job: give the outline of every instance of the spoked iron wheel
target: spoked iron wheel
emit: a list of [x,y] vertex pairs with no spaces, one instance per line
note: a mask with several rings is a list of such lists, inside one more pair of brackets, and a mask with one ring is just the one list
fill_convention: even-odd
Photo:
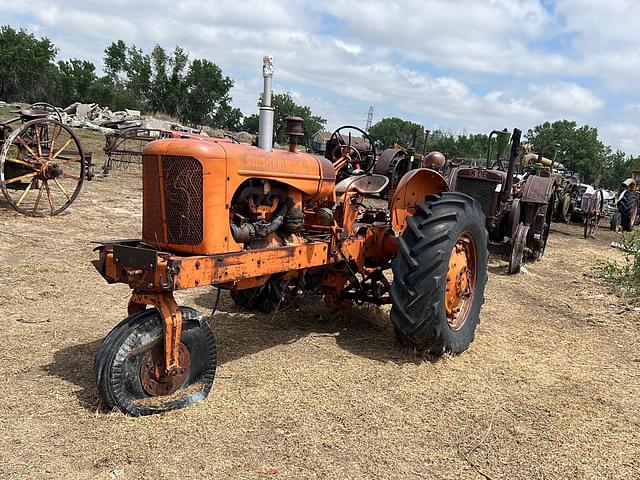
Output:
[[37,119],[26,123],[12,132],[5,141],[0,152],[0,187],[8,203],[17,211],[27,216],[43,216],[60,214],[75,200],[80,192],[85,176],[86,167],[82,147],[78,139],[70,128],[52,119]]
[[509,259],[508,273],[512,274],[519,273],[524,261],[526,245],[530,226],[522,223],[517,227],[515,236],[512,241],[512,246]]
[[63,123],[62,115],[58,109],[52,105],[48,103],[42,102],[38,102],[31,105],[29,109],[36,110],[40,110],[48,113],[48,118],[55,120],[61,123]]
[[596,233],[599,226],[600,221],[600,217],[597,213],[593,213],[587,217],[585,217],[584,222],[584,227],[583,236],[585,239],[590,238],[595,238]]
[[110,409],[116,408],[125,413],[136,416],[147,415],[186,407],[206,398],[212,387],[216,370],[217,356],[215,337],[210,327],[200,314],[193,309],[181,307],[183,319],[181,341],[178,352],[180,367],[172,376],[166,373],[164,368],[163,323],[157,311],[153,309],[131,315],[111,331],[104,340],[96,355],[94,364],[98,389],[103,402]]

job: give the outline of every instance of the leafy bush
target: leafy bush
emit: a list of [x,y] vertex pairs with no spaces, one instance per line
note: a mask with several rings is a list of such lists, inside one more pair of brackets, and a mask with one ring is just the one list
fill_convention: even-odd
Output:
[[636,228],[634,231],[623,234],[620,245],[626,253],[623,263],[612,260],[598,263],[596,269],[600,277],[613,286],[620,295],[627,297],[640,297],[640,228]]

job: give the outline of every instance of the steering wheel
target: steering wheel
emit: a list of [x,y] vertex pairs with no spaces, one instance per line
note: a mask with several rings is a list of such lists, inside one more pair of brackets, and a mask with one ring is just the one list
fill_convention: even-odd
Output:
[[334,166],[336,173],[346,166],[349,166],[356,163],[362,163],[362,158],[359,151],[351,145],[342,145],[338,144],[333,148],[331,155]]
[[350,133],[347,142],[342,134],[343,130],[354,130],[360,133],[363,139],[367,140],[371,148],[372,159],[371,164],[367,170],[367,173],[372,172],[376,162],[376,156],[375,143],[370,135],[360,128],[355,126],[346,125],[340,127],[333,132],[328,142],[330,144],[336,142],[337,144],[331,152],[331,160],[334,164],[336,173],[348,164],[357,163],[362,163],[362,157],[360,153],[352,144],[352,138]]

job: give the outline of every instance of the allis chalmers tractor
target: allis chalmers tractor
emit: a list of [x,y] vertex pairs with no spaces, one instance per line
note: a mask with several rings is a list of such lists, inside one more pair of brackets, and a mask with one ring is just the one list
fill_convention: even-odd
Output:
[[148,144],[143,151],[143,239],[107,242],[100,245],[96,267],[108,282],[128,283],[132,290],[127,317],[107,335],[95,356],[96,378],[101,399],[108,406],[136,416],[184,407],[208,396],[216,370],[216,339],[206,319],[192,308],[178,306],[172,292],[210,284],[229,291],[238,306],[264,311],[276,309],[286,292],[320,292],[331,308],[349,309],[354,303],[391,304],[391,320],[401,341],[436,354],[462,352],[471,344],[479,317],[487,275],[487,235],[481,205],[463,193],[449,192],[443,176],[429,169],[415,169],[401,179],[387,210],[365,206],[366,198],[386,188],[388,178],[371,173],[337,182],[336,177],[349,158],[335,165],[328,159],[297,151],[297,140],[303,131],[300,119],[290,118],[286,129],[291,138],[289,151],[270,151],[269,98],[271,73],[269,58],[265,59],[265,102],[261,108],[260,147],[194,138],[159,139]]
[[[490,133],[486,168],[481,168],[462,165],[455,166],[448,174],[448,181],[451,190],[465,193],[479,201],[486,218],[486,225],[489,232],[489,248],[508,257],[509,261],[508,273],[518,273],[525,259],[535,259],[542,255],[546,246],[553,210],[553,199],[555,182],[553,178],[528,173],[514,183],[516,163],[520,153],[520,130],[514,129],[512,136],[506,129],[502,131],[494,131]],[[511,140],[511,151],[506,172],[503,167],[502,157],[507,148]]]

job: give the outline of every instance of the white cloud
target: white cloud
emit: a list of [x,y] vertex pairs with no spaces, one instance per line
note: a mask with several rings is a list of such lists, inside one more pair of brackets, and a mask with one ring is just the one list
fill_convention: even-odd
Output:
[[574,83],[555,82],[550,84],[540,85],[532,85],[529,89],[532,95],[532,102],[537,105],[544,111],[575,117],[590,114],[600,109],[604,106],[604,102],[590,91]]
[[619,149],[629,154],[633,154],[637,155],[640,151],[640,126],[636,123],[621,123],[615,122],[613,123],[605,123],[598,131],[606,143],[614,146],[614,149]]
[[[85,0],[31,0],[28,12],[16,1],[0,0],[0,10],[14,27],[23,23],[39,35],[47,35],[61,49],[60,58],[81,57],[100,65],[104,48],[117,37],[148,50],[157,42],[169,49],[180,44],[193,56],[210,58],[237,82],[232,92],[234,104],[247,114],[254,113],[261,86],[260,68],[262,55],[269,53],[275,56],[275,91],[294,91],[333,126],[345,123],[363,124],[370,104],[374,106],[376,120],[388,116],[401,116],[432,128],[445,126],[455,130],[483,131],[516,126],[526,130],[541,121],[568,118],[598,126],[614,141],[636,148],[629,135],[620,130],[635,107],[615,107],[625,101],[610,101],[621,92],[633,92],[640,78],[640,2],[610,0],[605,3],[580,0],[558,0],[550,8],[544,0],[332,0],[324,3],[299,0],[217,0],[213,6],[194,0],[178,2],[142,0],[137,2]],[[637,98],[625,98],[629,105],[640,103]]]

